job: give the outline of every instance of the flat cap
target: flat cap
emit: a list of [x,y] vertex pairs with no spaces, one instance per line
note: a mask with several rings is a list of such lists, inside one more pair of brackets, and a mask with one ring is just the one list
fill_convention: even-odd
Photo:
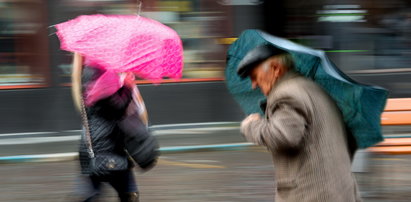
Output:
[[277,55],[283,54],[287,53],[287,52],[274,46],[269,44],[265,44],[257,47],[248,52],[240,62],[237,68],[237,74],[243,79],[250,75],[251,70],[257,66],[260,63],[272,56]]

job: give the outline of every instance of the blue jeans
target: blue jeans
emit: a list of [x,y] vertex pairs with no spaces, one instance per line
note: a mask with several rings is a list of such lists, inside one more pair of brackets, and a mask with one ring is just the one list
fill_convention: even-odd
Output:
[[128,201],[126,197],[129,197],[130,193],[134,193],[138,192],[136,181],[132,170],[130,170],[119,172],[103,179],[98,177],[85,175],[81,175],[79,178],[79,184],[77,192],[84,202],[89,202],[97,200],[101,190],[101,186],[103,182],[109,183],[117,192],[121,201]]

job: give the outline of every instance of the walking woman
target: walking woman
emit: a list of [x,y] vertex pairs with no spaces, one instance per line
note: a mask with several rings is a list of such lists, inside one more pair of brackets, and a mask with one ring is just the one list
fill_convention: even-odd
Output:
[[[95,81],[105,73],[105,70],[89,66],[84,66],[84,59],[80,54],[76,53],[74,55],[72,77],[72,95],[77,108],[81,113],[83,118],[84,132],[82,136],[79,150],[81,170],[80,184],[78,191],[81,201],[95,201],[99,195],[102,182],[109,183],[117,192],[121,202],[139,201],[139,195],[137,186],[133,172],[134,163],[131,159],[137,162],[142,169],[148,170],[154,166],[158,155],[157,151],[158,147],[156,140],[148,133],[147,126],[148,119],[143,100],[134,83],[134,77],[130,74],[121,74],[117,75],[123,80],[123,86],[113,94],[95,101],[90,106],[84,105],[86,99],[90,98],[90,91],[96,83]],[[123,170],[118,170],[107,173],[103,175],[93,173],[92,161],[90,155],[90,146],[95,156],[100,154],[109,155],[115,155],[119,158],[127,159],[127,167]],[[89,146],[88,137],[91,143]]]
[[163,77],[177,79],[182,78],[183,60],[183,49],[181,39],[175,31],[157,21],[137,15],[108,15],[96,14],[94,15],[82,15],[68,21],[55,25],[60,42],[60,49],[74,53],[72,77],[72,93],[75,105],[81,113],[84,128],[80,146],[81,184],[79,191],[82,201],[93,201],[99,196],[101,183],[108,183],[116,190],[121,201],[138,201],[138,189],[133,173],[134,161],[142,170],[148,170],[156,164],[158,153],[158,144],[155,138],[150,134],[147,126],[148,120],[143,100],[135,84],[135,76],[158,84]]

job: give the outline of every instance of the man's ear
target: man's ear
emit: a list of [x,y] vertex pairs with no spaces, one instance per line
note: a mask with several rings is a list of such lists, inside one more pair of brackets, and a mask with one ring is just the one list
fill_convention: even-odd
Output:
[[277,77],[280,75],[281,71],[282,67],[281,69],[280,63],[275,59],[272,59],[270,62],[270,66],[272,70],[274,75]]

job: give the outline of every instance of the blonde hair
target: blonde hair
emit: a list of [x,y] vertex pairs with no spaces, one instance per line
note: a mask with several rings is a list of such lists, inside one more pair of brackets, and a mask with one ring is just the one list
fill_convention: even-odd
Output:
[[80,112],[81,110],[82,86],[81,82],[81,78],[83,66],[83,58],[80,54],[76,53],[74,53],[73,59],[71,79],[72,83],[71,89],[73,101],[76,109]]

